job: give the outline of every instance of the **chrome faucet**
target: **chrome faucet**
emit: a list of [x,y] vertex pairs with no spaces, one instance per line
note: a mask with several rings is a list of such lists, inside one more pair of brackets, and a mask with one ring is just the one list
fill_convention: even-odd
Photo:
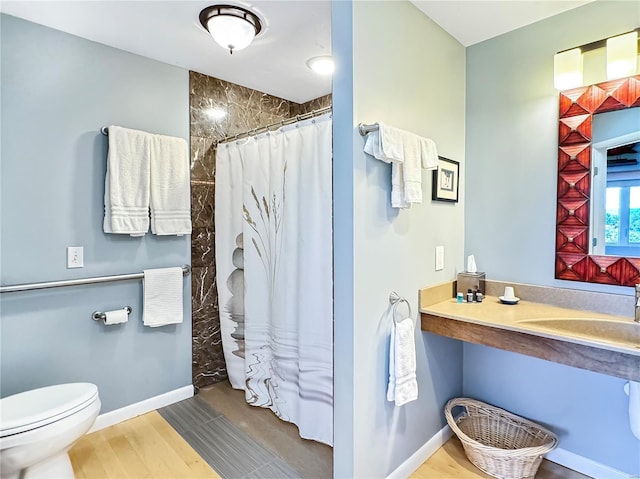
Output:
[[640,323],[640,284],[636,284],[635,287],[635,312],[634,321],[638,323]]

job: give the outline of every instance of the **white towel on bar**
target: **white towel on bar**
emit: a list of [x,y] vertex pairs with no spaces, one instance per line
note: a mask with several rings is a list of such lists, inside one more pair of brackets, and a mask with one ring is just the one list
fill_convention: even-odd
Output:
[[151,198],[150,202],[151,216],[151,232],[158,235],[179,235],[190,234],[192,230],[190,204],[190,167],[187,142],[183,139],[175,137],[159,135],[153,135],[150,144],[151,171],[150,182]]
[[150,164],[148,134],[141,131],[133,130],[111,125],[109,129],[109,142],[104,200],[105,206],[103,228],[105,233],[128,234],[132,236],[143,236],[149,228],[149,214],[150,176],[149,172]]
[[412,203],[422,203],[422,169],[437,169],[438,161],[437,149],[434,141],[400,129],[388,126],[383,123],[378,123],[379,128],[369,133],[365,144],[364,151],[382,161],[392,164],[392,184],[391,199],[392,207],[399,208],[409,208]]
[[183,319],[183,272],[181,267],[174,267],[170,268],[165,268],[144,270],[143,289],[143,323],[145,326],[156,327],[171,324],[182,323]]
[[399,322],[393,322],[390,341],[389,364],[389,381],[387,391],[387,401],[395,401],[396,406],[401,406],[418,398],[418,387],[416,375],[416,358],[414,334],[414,324],[412,318],[406,318]]

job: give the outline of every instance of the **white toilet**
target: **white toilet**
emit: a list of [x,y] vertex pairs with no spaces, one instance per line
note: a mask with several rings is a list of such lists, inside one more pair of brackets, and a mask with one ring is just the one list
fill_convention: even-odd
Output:
[[0,479],[28,479],[47,478],[74,479],[74,474],[67,452],[75,442],[92,427],[101,407],[97,386],[89,383],[72,383],[46,387],[28,391],[0,399]]

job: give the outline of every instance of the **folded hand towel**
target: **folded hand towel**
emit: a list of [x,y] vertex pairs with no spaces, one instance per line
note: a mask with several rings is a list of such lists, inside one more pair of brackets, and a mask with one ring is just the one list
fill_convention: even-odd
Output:
[[382,161],[389,163],[393,161],[391,158],[387,158],[384,154],[381,147],[380,136],[380,129],[371,131],[367,134],[364,147],[364,152]]
[[401,406],[418,398],[418,387],[416,375],[416,359],[414,333],[414,324],[412,318],[407,318],[397,323],[394,321],[391,333],[389,363],[389,381],[387,391],[387,401],[395,401],[396,406]]
[[149,228],[149,215],[148,211],[150,188],[149,182],[150,176],[150,162],[148,138],[149,134],[116,126],[109,126],[109,144],[104,198],[105,208],[103,227],[105,233],[129,234],[133,236],[143,236]]
[[182,268],[178,267],[167,268],[144,270],[143,291],[143,324],[146,326],[155,327],[183,322],[183,275]]
[[395,149],[393,144],[389,145],[388,151],[384,150],[380,132],[386,128],[381,122],[378,130],[373,131],[368,134],[365,143],[364,152],[382,161],[392,164],[392,180],[391,203],[393,208],[409,208],[410,204],[405,202],[404,197],[404,185],[402,163],[402,153]]
[[151,232],[158,235],[177,235],[190,234],[192,230],[190,204],[190,168],[187,143],[181,138],[158,135],[153,135],[150,148],[151,175],[150,179],[151,201]]
[[399,208],[408,208],[413,203],[422,203],[422,169],[437,169],[438,157],[435,141],[421,137],[412,133],[388,126],[383,123],[379,123],[379,129],[368,134],[364,151],[378,159],[392,164],[392,186],[391,199],[392,207]]

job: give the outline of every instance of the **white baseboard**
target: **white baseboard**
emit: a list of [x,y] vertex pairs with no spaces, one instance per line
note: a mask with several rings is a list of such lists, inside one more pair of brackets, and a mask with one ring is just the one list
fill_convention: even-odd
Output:
[[[546,459],[583,474],[596,479],[632,479],[636,477],[563,449],[557,448],[546,455]],[[386,477],[388,479],[406,479],[414,472],[430,457],[452,437],[453,433],[449,427],[450,426],[446,426],[438,432],[426,443],[396,469]]]
[[188,385],[151,398],[102,414],[98,416],[95,423],[88,433],[94,432],[146,413],[194,396],[194,390],[192,385]]
[[546,455],[546,459],[593,478],[600,479],[631,479],[633,476],[574,453],[560,448],[557,448]]
[[391,473],[387,477],[387,479],[406,479],[414,472],[430,457],[452,437],[453,433],[448,425],[447,425],[439,431],[426,443],[422,446],[412,455]]

